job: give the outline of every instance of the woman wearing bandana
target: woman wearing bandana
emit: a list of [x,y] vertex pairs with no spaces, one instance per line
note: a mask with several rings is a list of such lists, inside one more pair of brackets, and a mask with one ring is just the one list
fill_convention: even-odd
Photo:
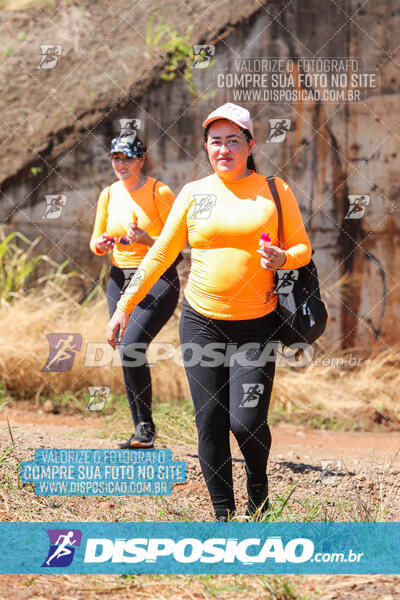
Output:
[[[95,222],[90,244],[93,253],[101,256],[111,251],[112,265],[107,287],[107,299],[110,316],[114,313],[118,302],[126,289],[141,278],[140,263],[161,232],[169,212],[175,199],[174,195],[167,185],[142,173],[146,150],[144,145],[138,137],[133,140],[126,135],[112,140],[110,151],[113,169],[118,181],[102,190],[99,197]],[[145,353],[149,344],[173,314],[178,302],[180,285],[175,261],[136,306],[127,325],[123,342],[119,347],[127,396],[135,428],[134,432],[126,442],[119,444],[120,448],[153,448],[156,431],[152,416],[152,389],[150,371]]]
[[183,298],[180,331],[184,364],[195,409],[200,463],[218,521],[226,521],[235,511],[230,443],[230,431],[234,435],[244,457],[247,479],[248,502],[246,511],[248,516],[260,516],[268,510],[268,482],[266,470],[271,441],[267,418],[274,376],[278,326],[274,274],[277,269],[297,269],[311,261],[311,247],[295,196],[286,182],[276,176],[275,183],[282,203],[283,237],[282,248],[278,246],[278,212],[266,177],[256,171],[252,154],[254,143],[253,125],[248,109],[229,103],[214,110],[203,123],[205,148],[213,171],[211,175],[186,184],[177,197],[160,237],[141,264],[145,277],[135,290],[126,290],[108,326],[107,339],[114,347],[116,331],[122,340],[129,314],[189,241],[191,248],[191,267]]

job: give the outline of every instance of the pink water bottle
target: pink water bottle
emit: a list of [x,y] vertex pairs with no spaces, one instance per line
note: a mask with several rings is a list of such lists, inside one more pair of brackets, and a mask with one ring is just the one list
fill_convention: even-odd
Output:
[[269,233],[262,232],[260,238],[259,244],[261,248],[263,248],[270,247],[271,245],[272,239],[269,234]]

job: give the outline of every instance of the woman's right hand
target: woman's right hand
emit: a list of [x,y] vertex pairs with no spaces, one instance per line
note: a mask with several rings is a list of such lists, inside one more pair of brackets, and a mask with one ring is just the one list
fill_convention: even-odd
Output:
[[115,242],[115,239],[107,234],[108,233],[103,233],[95,242],[96,249],[100,252],[106,252],[110,250],[113,246]]
[[129,322],[130,315],[124,311],[118,308],[117,307],[114,313],[108,324],[107,331],[107,340],[114,350],[116,349],[118,343],[122,342],[124,334]]

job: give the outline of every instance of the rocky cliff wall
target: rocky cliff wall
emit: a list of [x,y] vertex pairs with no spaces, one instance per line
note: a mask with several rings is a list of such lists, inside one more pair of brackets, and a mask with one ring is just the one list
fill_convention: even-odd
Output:
[[[249,6],[246,14],[231,16],[212,15],[219,23],[215,28],[206,13],[191,14],[198,41],[205,43],[217,39],[214,65],[193,71],[195,84],[203,91],[217,93],[205,100],[193,95],[180,74],[173,82],[160,81],[156,73],[158,66],[153,63],[150,81],[144,83],[146,71],[140,72],[141,84],[124,94],[124,78],[132,79],[127,62],[114,46],[109,60],[122,76],[118,83],[105,73],[82,72],[81,91],[96,88],[101,97],[81,120],[81,130],[75,122],[69,137],[68,124],[60,122],[62,134],[52,121],[51,133],[55,141],[51,151],[36,149],[32,158],[24,149],[23,162],[3,160],[4,183],[0,208],[2,216],[9,226],[26,232],[31,238],[42,234],[41,244],[56,261],[70,256],[73,265],[80,265],[91,281],[100,268],[101,260],[89,254],[88,245],[98,192],[114,179],[107,153],[109,139],[119,133],[119,119],[132,117],[141,120],[140,134],[148,146],[147,173],[167,182],[176,193],[185,182],[211,172],[202,147],[201,122],[214,106],[230,100],[247,106],[254,117],[256,146],[255,155],[259,170],[266,174],[274,173],[287,179],[297,197],[314,247],[323,291],[331,308],[327,336],[341,347],[377,343],[381,350],[397,340],[399,332],[399,206],[399,53],[395,42],[400,19],[400,5],[393,0],[364,6],[354,1],[327,2],[322,9],[319,0],[286,2],[276,1]],[[231,87],[218,85],[218,73],[244,74],[237,59],[259,57],[289,59],[296,88],[308,91],[306,100],[280,102],[234,95],[240,89],[248,90],[244,84]],[[334,101],[317,100],[321,81],[314,77],[309,87],[299,83],[299,74],[306,72],[305,59],[363,58],[350,67],[350,72],[375,73],[374,84],[368,79],[357,102],[352,102],[335,97]],[[66,196],[66,204],[59,219],[43,219],[46,194]],[[291,120],[283,142],[272,143],[269,119]],[[357,217],[362,212],[362,218],[349,218],[349,197],[361,196]],[[132,47],[126,42],[135,58],[141,51],[146,65],[145,47]],[[34,165],[43,170],[36,177],[28,171]],[[41,113],[46,128],[53,115]],[[266,89],[272,89],[270,64]],[[82,124],[89,113],[94,117],[87,125]],[[339,287],[338,281],[344,277],[348,283]],[[146,19],[141,15],[142,29]]]

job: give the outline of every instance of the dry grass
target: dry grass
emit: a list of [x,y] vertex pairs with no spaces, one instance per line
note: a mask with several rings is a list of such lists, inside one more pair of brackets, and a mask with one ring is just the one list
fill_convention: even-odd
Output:
[[[309,412],[316,416],[328,415],[340,417],[344,419],[350,415],[361,417],[370,415],[374,418],[381,413],[393,421],[400,421],[399,401],[400,375],[399,348],[393,347],[391,350],[377,353],[363,359],[359,366],[353,368],[336,366],[307,367],[303,369],[281,369],[276,376],[274,394],[275,406],[280,406],[288,413]],[[345,361],[348,354],[343,356]]]
[[[124,392],[121,369],[118,363],[118,354],[105,344],[105,332],[108,316],[105,299],[100,298],[83,307],[71,294],[49,282],[43,290],[17,298],[11,303],[4,303],[0,312],[0,373],[7,392],[15,398],[36,398],[79,393],[93,385],[108,385],[115,396]],[[365,356],[358,367],[329,366],[303,367],[298,368],[278,367],[275,382],[272,403],[273,410],[294,418],[301,413],[311,415],[318,419],[325,417],[348,420],[350,414],[359,418],[376,409],[395,423],[400,419],[399,405],[397,401],[400,385],[399,348]],[[73,368],[65,373],[42,373],[48,354],[48,344],[46,334],[51,332],[80,333],[82,337],[82,348],[76,355]],[[163,401],[179,400],[190,397],[184,369],[170,359],[158,362],[152,369],[153,393]],[[89,342],[102,344],[107,357],[105,367],[85,367],[86,349]],[[178,329],[179,315],[178,311],[155,339],[159,342],[179,343]]]
[[393,599],[398,597],[396,590],[399,582],[399,576],[365,575],[319,576],[315,575],[303,576],[298,575],[286,576],[207,575],[203,576],[161,575],[118,576],[112,575],[74,575],[40,576],[20,575],[4,576],[0,577],[0,600],[12,597],[21,599],[48,600],[59,598],[79,600],[97,600],[105,598],[113,600],[207,600],[217,598],[221,600],[298,600],[320,598],[327,600],[335,600],[353,597],[368,600],[379,598]]
[[[0,373],[8,392],[16,397],[36,398],[40,395],[44,396],[61,395],[67,393],[74,393],[93,385],[109,385],[114,395],[124,392],[120,366],[118,366],[118,354],[105,344],[105,333],[108,317],[105,299],[82,306],[71,296],[60,290],[56,293],[48,285],[44,291],[17,299],[10,304],[5,304],[0,312]],[[48,355],[48,345],[46,333],[79,333],[82,337],[82,348],[76,355],[72,369],[64,373],[47,373],[41,372]],[[165,398],[178,398],[188,394],[183,369],[176,367],[176,373],[172,374],[169,362],[153,368],[153,378],[155,393]],[[107,354],[107,366],[99,367],[85,367],[85,356],[88,343],[99,343]],[[158,339],[160,341],[176,341],[178,317],[174,317]],[[116,366],[112,366],[113,360],[117,362]]]
[[[207,600],[212,598],[238,600],[302,600],[305,596],[294,589],[303,584],[306,578],[302,576],[276,576],[214,575],[189,576],[177,575],[148,575],[130,576],[90,575],[82,576],[66,575],[54,577],[34,576],[13,576],[13,581],[8,581],[6,577],[0,577],[0,592],[3,587],[7,592],[25,589],[25,594],[19,597],[49,600],[60,597],[81,600],[97,600],[101,598],[124,600],[132,599],[143,600],[169,600],[173,598],[177,600]],[[308,593],[307,598],[315,597]]]
[[324,600],[335,600],[354,597],[370,600],[377,598],[393,599],[398,597],[396,591],[399,580],[399,576],[369,575],[343,575],[339,577],[327,575],[322,576],[314,575],[305,576],[297,575],[285,576],[210,575],[194,576],[172,575],[150,575],[128,576],[104,575],[59,575],[55,577],[43,576],[17,575],[7,576],[2,575],[0,579],[0,600],[10,597],[37,600],[52,600],[58,598],[65,598],[77,600],[97,600],[104,598],[115,600],[205,600],[217,598],[221,600],[310,600],[314,598],[324,598]]

